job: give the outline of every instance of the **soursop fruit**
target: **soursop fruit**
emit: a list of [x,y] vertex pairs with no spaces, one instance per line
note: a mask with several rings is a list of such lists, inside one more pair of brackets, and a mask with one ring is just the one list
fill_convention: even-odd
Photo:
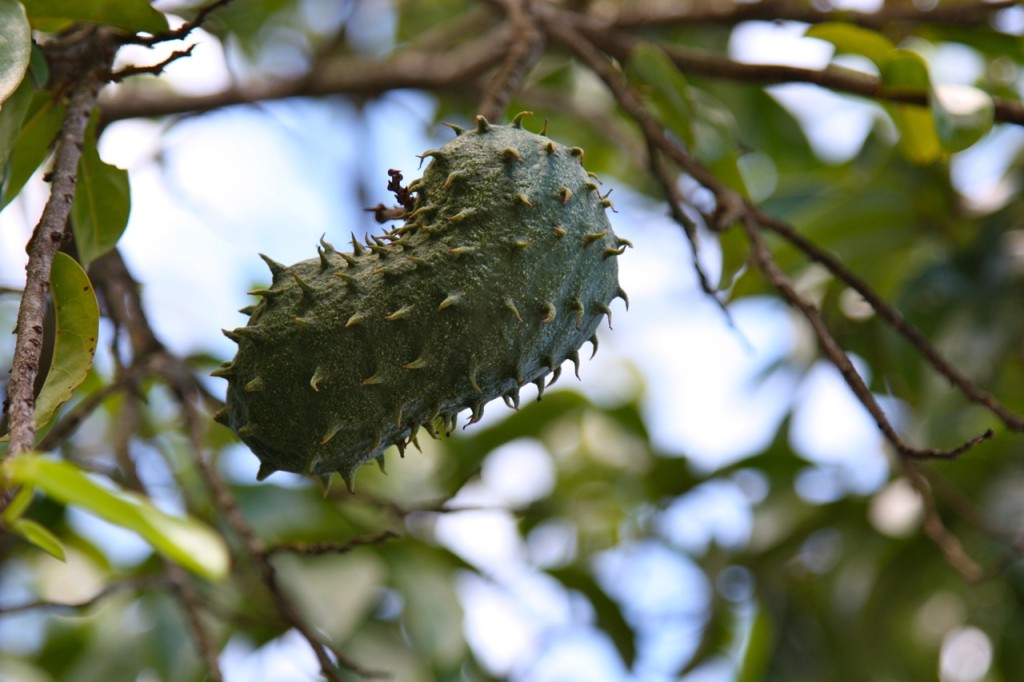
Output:
[[229,380],[226,405],[214,418],[234,430],[261,460],[260,481],[275,470],[326,475],[338,470],[350,488],[356,468],[375,458],[382,466],[384,449],[396,444],[401,453],[422,427],[432,435],[453,431],[459,411],[470,409],[469,424],[479,420],[486,403],[499,397],[518,407],[520,387],[532,381],[541,391],[567,358],[579,366],[579,349],[588,339],[597,350],[596,328],[604,317],[611,323],[611,300],[627,297],[618,284],[616,259],[629,244],[615,235],[605,213],[611,203],[582,164],[583,152],[522,129],[522,113],[508,126],[493,125],[480,116],[474,131],[461,131],[447,144],[420,157],[431,160],[422,177],[408,185],[414,202],[402,225],[380,236],[367,237],[365,246],[352,237],[352,252],[341,252],[321,239],[317,257],[286,267],[262,255],[272,273],[272,286],[251,292],[260,303],[242,310],[250,315],[248,325],[224,333],[239,344],[236,357],[213,374]]

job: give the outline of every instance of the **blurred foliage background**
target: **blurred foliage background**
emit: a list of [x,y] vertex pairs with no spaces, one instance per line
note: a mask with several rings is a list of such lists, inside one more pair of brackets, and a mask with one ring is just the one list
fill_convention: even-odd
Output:
[[[64,469],[5,464],[5,482],[30,492],[5,503],[0,558],[0,679],[22,681],[265,679],[530,680],[1016,680],[1024,676],[1023,536],[1024,260],[1022,45],[1024,10],[1016,1],[690,1],[244,0],[212,3],[78,0],[0,0],[7,42],[0,41],[2,203],[12,234],[27,237],[49,190],[39,176],[60,170],[50,153],[87,68],[103,50],[121,52],[97,100],[87,100],[71,225],[73,237],[61,246],[85,271],[52,256],[55,283],[87,276],[99,297],[98,319],[66,311],[81,300],[57,298],[57,351],[45,347],[42,367],[68,366],[85,377],[43,391],[58,412],[39,421],[37,447]],[[774,319],[797,340],[749,380],[750,393],[785,378],[773,438],[717,464],[651,437],[651,396],[631,350],[612,342],[604,367],[619,383],[600,394],[559,385],[515,411],[496,408],[483,423],[437,441],[421,434],[422,453],[389,457],[388,475],[361,470],[355,494],[298,477],[236,475],[252,458],[230,432],[210,421],[224,387],[207,375],[225,359],[222,344],[174,354],[156,331],[162,311],[144,306],[149,272],[128,270],[117,247],[125,227],[146,240],[135,176],[103,161],[97,147],[124,122],[155,120],[169,141],[190,121],[239,107],[257,108],[290,124],[321,111],[356,123],[334,132],[355,145],[383,101],[423,103],[407,117],[416,139],[439,139],[440,124],[533,111],[561,142],[586,149],[587,165],[623,198],[615,230],[649,249],[668,236],[694,252],[674,265],[692,277],[692,295],[711,303],[724,323],[749,302],[784,301]],[[828,361],[838,366],[884,431],[872,432],[885,456],[881,477],[864,474],[871,458],[811,462],[792,437],[802,389]],[[218,54],[230,78],[190,88],[184,48]],[[24,279],[4,273],[0,320],[14,328]],[[338,190],[361,208],[388,198],[380,177]],[[143,534],[149,549],[127,561],[115,554],[124,527]],[[866,111],[863,130],[836,129],[835,109]],[[817,430],[843,433],[843,413],[813,415]],[[127,512],[118,491],[136,491],[155,505]],[[202,302],[184,296],[172,304],[203,321]],[[826,55],[810,66],[795,58],[810,43]],[[186,291],[189,263],[163,270]],[[724,414],[707,428],[728,431],[743,414]],[[147,153],[161,163],[174,157],[170,141]],[[182,523],[181,535],[159,531],[167,513]],[[373,162],[346,156],[356,179]],[[99,329],[91,348],[68,339]],[[657,411],[683,421],[688,416],[670,403]],[[18,364],[13,343],[3,344],[4,363]],[[630,327],[630,313],[615,311],[616,329]],[[654,218],[674,225],[652,237]],[[745,58],[757,39],[759,60]]]

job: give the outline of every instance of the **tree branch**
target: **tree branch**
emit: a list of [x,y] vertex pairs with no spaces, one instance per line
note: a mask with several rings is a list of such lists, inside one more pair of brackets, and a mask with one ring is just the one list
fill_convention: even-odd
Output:
[[[892,425],[846,354],[833,337],[817,308],[798,293],[790,281],[778,267],[760,232],[761,211],[725,186],[678,144],[667,136],[627,81],[624,74],[612,66],[608,58],[581,33],[574,28],[571,17],[547,8],[544,13],[544,26],[548,33],[575,54],[603,80],[621,107],[637,121],[651,146],[662,151],[698,182],[714,194],[717,204],[714,215],[707,218],[712,229],[724,230],[739,221],[747,233],[755,259],[768,281],[786,300],[800,310],[816,334],[822,352],[837,368],[851,390],[873,418],[884,436],[902,457],[953,459],[995,434],[989,430],[951,449],[917,448],[907,444]],[[822,263],[828,268],[831,261]]]
[[[10,443],[9,454],[14,455],[32,449],[35,444],[34,407],[35,403],[34,384],[39,371],[41,350],[43,345],[43,323],[53,260],[63,241],[77,182],[77,171],[86,128],[100,89],[107,80],[116,49],[112,33],[99,29],[91,29],[85,33],[72,35],[76,43],[66,48],[90,55],[91,60],[81,67],[70,84],[69,105],[58,136],[51,182],[51,191],[40,219],[27,246],[26,282],[17,318],[16,339],[9,390]],[[10,502],[10,491],[4,491],[0,496],[0,511]],[[60,50],[62,46],[52,46],[53,51]]]
[[359,547],[371,545],[377,545],[402,536],[397,532],[390,529],[377,534],[363,537],[357,537],[345,542],[318,542],[314,543],[298,542],[284,543],[268,547],[264,553],[268,556],[281,552],[289,552],[301,555],[310,556],[326,554],[345,554]]
[[762,0],[758,3],[715,1],[703,3],[668,3],[660,7],[644,5],[639,9],[629,6],[611,18],[609,23],[622,29],[647,29],[659,27],[718,24],[731,26],[746,21],[793,21],[813,24],[832,21],[840,21],[878,30],[892,24],[905,23],[960,26],[986,24],[996,12],[1019,5],[1019,0],[974,1],[944,4],[939,3],[930,9],[920,9],[905,3],[888,5],[876,12],[862,12],[846,10],[818,10],[802,0]]
[[209,95],[197,96],[134,93],[112,97],[101,102],[102,124],[130,118],[162,116],[205,112],[229,106],[299,97],[322,97],[341,94],[371,96],[402,88],[437,90],[462,87],[472,83],[477,77],[503,60],[513,39],[508,27],[500,26],[473,40],[448,50],[432,52],[414,51],[401,52],[384,61],[359,58],[344,58],[326,62],[307,77],[296,80],[242,85]]
[[790,303],[799,310],[811,325],[824,355],[838,370],[850,389],[873,418],[880,431],[901,456],[916,459],[954,459],[983,441],[991,438],[994,434],[989,430],[951,449],[917,448],[906,443],[893,426],[858,372],[847,354],[835,340],[816,306],[798,293],[794,285],[778,267],[761,234],[755,213],[751,212],[745,215],[742,222],[751,244],[755,261],[773,287]]
[[803,252],[812,260],[822,264],[836,277],[858,293],[889,326],[908,341],[928,362],[939,373],[944,376],[966,396],[974,402],[984,407],[997,416],[1009,428],[1016,431],[1024,431],[1024,417],[1015,414],[1002,405],[994,396],[979,387],[943,357],[936,347],[914,326],[905,319],[899,311],[889,304],[858,276],[847,268],[838,258],[813,243],[787,223],[771,216],[755,207],[754,211],[761,226],[776,233]]
[[961,541],[947,528],[938,512],[936,504],[927,480],[916,464],[908,461],[903,461],[902,466],[904,473],[922,502],[923,508],[923,517],[922,524],[924,532],[941,551],[948,564],[969,582],[979,582],[987,576],[987,572],[968,555]]
[[[342,682],[339,665],[359,675],[369,678],[389,677],[387,673],[366,668],[348,659],[324,643],[283,591],[277,572],[270,560],[270,554],[268,550],[246,521],[230,492],[203,456],[202,451],[202,418],[192,401],[189,388],[177,382],[170,382],[170,387],[174,392],[183,411],[190,449],[201,476],[212,493],[215,506],[242,542],[248,559],[258,571],[262,581],[268,590],[278,612],[308,643],[316,656],[322,672],[331,682]],[[331,653],[338,659],[337,665],[331,658]]]
[[111,595],[125,590],[138,591],[167,584],[167,577],[144,576],[144,577],[128,579],[109,584],[90,598],[78,602],[66,603],[38,600],[10,606],[0,606],[0,617],[8,615],[41,610],[54,610],[80,612],[86,611],[106,598]]
[[477,111],[486,118],[496,121],[501,120],[510,99],[521,86],[526,75],[542,54],[544,41],[544,35],[537,27],[533,18],[530,0],[501,0],[514,39],[497,73],[490,81]]

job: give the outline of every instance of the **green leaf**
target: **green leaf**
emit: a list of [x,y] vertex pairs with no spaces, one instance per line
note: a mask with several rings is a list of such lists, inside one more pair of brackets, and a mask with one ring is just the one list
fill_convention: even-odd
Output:
[[1,465],[12,482],[23,485],[34,485],[53,499],[82,508],[112,523],[136,532],[166,558],[207,579],[218,580],[227,576],[229,564],[227,548],[219,535],[204,524],[194,519],[173,517],[159,510],[144,498],[124,490],[101,485],[75,466],[67,462],[36,456],[17,456],[7,458]]
[[35,546],[61,561],[65,561],[65,554],[63,546],[59,539],[42,525],[29,519],[20,518],[6,525],[7,530],[20,536]]
[[16,0],[0,0],[0,25],[3,29],[0,33],[0,105],[19,87],[29,64],[31,51],[31,32],[25,11],[20,2]]
[[49,422],[54,414],[88,375],[97,343],[99,311],[92,285],[82,267],[72,258],[58,251],[54,261],[50,279],[56,318],[55,332],[56,336],[52,363],[43,386],[36,400],[34,417],[37,429]]
[[59,130],[67,107],[50,92],[38,92],[32,99],[10,152],[10,167],[5,174],[2,195],[0,199],[0,209],[7,205],[20,191],[24,185],[48,155],[51,145]]
[[590,602],[594,609],[597,626],[611,638],[626,667],[632,667],[636,657],[636,649],[635,632],[626,620],[618,604],[609,597],[590,574],[580,569],[570,567],[559,569],[552,569],[547,572],[569,589],[581,592]]
[[34,489],[29,486],[20,488],[8,506],[0,517],[0,522],[4,525],[10,525],[19,519],[24,513],[32,502],[34,495]]
[[736,121],[731,111],[707,91],[691,87],[684,76],[663,50],[649,43],[640,43],[631,51],[628,71],[633,79],[646,87],[648,99],[658,112],[660,120],[682,141],[695,157],[709,168],[721,182],[746,195],[746,188],[738,166],[739,148],[736,142]]
[[735,225],[717,235],[722,257],[721,273],[717,287],[719,291],[730,291],[738,279],[747,269],[750,253],[750,245],[746,234],[739,225]]
[[[936,160],[942,152],[942,148],[931,111],[919,106],[898,104],[889,106],[889,110],[900,134],[899,148],[905,157],[915,163],[926,164]],[[882,68],[882,81],[887,91],[895,93],[927,93],[932,89],[926,63],[920,55],[908,50],[896,49]]]
[[759,606],[751,628],[746,647],[739,668],[737,678],[740,682],[753,682],[764,679],[770,665],[775,631],[770,612],[763,604]]
[[869,59],[882,69],[889,59],[894,47],[890,40],[877,32],[851,24],[839,22],[824,22],[810,27],[805,33],[805,37],[817,38],[833,44],[838,52],[861,55]]
[[935,87],[931,100],[932,110],[938,137],[944,150],[948,152],[960,151],[973,145],[990,131],[994,122],[994,102],[989,94],[975,87],[959,85],[940,85]]
[[165,16],[151,6],[147,0],[26,0],[25,4],[29,18],[34,26],[51,29],[75,22],[83,22],[109,25],[133,33],[138,32],[157,33],[168,30],[168,24]]
[[31,78],[24,78],[21,83],[0,108],[0,178],[2,178],[13,150],[14,144],[20,132],[27,111],[32,101],[34,90]]
[[646,42],[641,42],[631,51],[627,71],[633,79],[647,88],[647,97],[657,110],[663,123],[667,125],[685,144],[689,148],[693,148],[696,142],[693,120],[693,107],[689,96],[690,88],[686,79],[661,48]]
[[100,158],[97,148],[94,120],[87,130],[79,166],[78,182],[71,208],[72,226],[80,260],[85,265],[114,247],[120,238],[127,224],[131,208],[129,180],[127,171],[106,163]]

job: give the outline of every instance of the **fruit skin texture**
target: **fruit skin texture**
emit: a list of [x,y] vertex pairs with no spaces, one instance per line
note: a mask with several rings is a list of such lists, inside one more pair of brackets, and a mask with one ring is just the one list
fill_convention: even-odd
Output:
[[582,166],[582,149],[565,147],[521,128],[522,113],[508,126],[493,125],[478,116],[476,130],[461,132],[445,146],[421,155],[431,160],[421,179],[409,184],[416,201],[402,226],[360,245],[353,236],[353,252],[341,253],[322,240],[317,257],[285,267],[262,255],[274,275],[270,288],[251,292],[260,298],[246,326],[224,333],[239,345],[235,359],[213,374],[228,379],[227,406],[214,417],[234,430],[261,460],[260,480],[276,470],[325,475],[338,470],[350,488],[356,468],[375,458],[383,467],[383,452],[394,443],[402,453],[422,425],[431,434],[454,430],[457,412],[469,408],[471,424],[480,418],[485,404],[498,396],[517,407],[520,387],[531,381],[543,391],[546,376],[568,359],[579,365],[578,349],[589,339],[597,347],[595,330],[615,297],[626,298],[617,281],[617,258],[629,243],[615,236],[604,212],[611,204]]

